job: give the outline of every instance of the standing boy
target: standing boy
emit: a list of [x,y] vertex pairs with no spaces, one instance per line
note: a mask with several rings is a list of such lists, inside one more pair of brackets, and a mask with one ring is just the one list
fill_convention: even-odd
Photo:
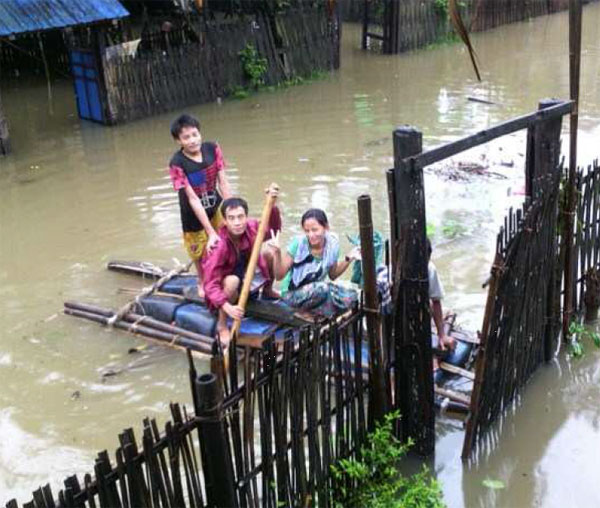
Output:
[[204,298],[203,275],[201,259],[206,251],[211,251],[220,240],[216,232],[223,222],[219,207],[221,201],[231,196],[229,184],[224,170],[225,164],[219,145],[213,142],[202,142],[199,121],[186,113],[175,119],[171,126],[171,133],[180,148],[172,157],[169,166],[169,172],[174,188],[178,193],[185,249],[196,266],[198,275],[198,296]]
[[[210,308],[218,311],[217,332],[222,343],[226,346],[231,338],[227,325],[227,317],[234,319],[242,319],[244,312],[236,303],[253,246],[256,239],[259,223],[256,219],[248,219],[248,206],[246,201],[240,198],[230,198],[222,202],[221,209],[225,225],[219,229],[220,240],[214,250],[207,255],[203,263],[205,276],[204,287],[207,302]],[[260,254],[251,286],[251,297],[256,296],[261,288],[265,297],[279,297],[272,289],[273,275],[273,255],[268,247]],[[265,241],[281,229],[281,217],[278,209],[275,205],[272,210],[266,230]],[[278,196],[278,187],[274,183],[266,190],[273,198]]]

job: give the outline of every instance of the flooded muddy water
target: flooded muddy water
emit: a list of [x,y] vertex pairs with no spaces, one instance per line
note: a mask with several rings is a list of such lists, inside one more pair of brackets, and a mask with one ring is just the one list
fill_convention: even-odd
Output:
[[[181,243],[178,205],[165,166],[175,148],[167,130],[175,112],[111,129],[77,120],[71,82],[54,82],[51,115],[44,82],[2,82],[2,97],[11,129],[13,154],[0,160],[0,384],[0,499],[27,498],[32,489],[48,481],[57,486],[67,474],[91,471],[96,451],[117,448],[117,433],[126,427],[140,428],[143,416],[166,420],[169,401],[190,402],[186,356],[173,350],[147,349],[135,367],[103,381],[103,369],[125,366],[136,358],[127,351],[143,341],[60,315],[63,300],[72,299],[115,308],[128,297],[116,293],[119,287],[141,287],[140,281],[105,271],[109,259],[145,260],[172,267],[174,258],[186,261]],[[229,176],[237,193],[247,197],[253,213],[260,213],[263,188],[273,180],[281,185],[286,238],[299,231],[299,217],[309,205],[327,209],[334,230],[342,235],[357,232],[356,198],[364,192],[372,195],[375,226],[387,233],[389,223],[384,171],[392,165],[391,133],[395,125],[409,123],[422,129],[427,148],[534,110],[542,97],[568,98],[567,13],[562,13],[472,36],[483,68],[483,83],[476,83],[465,49],[456,43],[390,57],[361,52],[359,27],[344,25],[342,69],[315,82],[246,99],[187,108],[200,117],[205,138],[219,140],[229,165]],[[441,480],[448,506],[599,506],[597,455],[600,445],[600,354],[590,348],[581,361],[562,356],[536,373],[515,408],[494,431],[495,446],[489,446],[473,464],[461,464],[462,426],[441,421],[434,469]],[[433,256],[446,289],[445,307],[457,310],[462,325],[474,330],[481,326],[485,295],[481,285],[490,270],[496,232],[508,207],[523,200],[524,134],[517,134],[426,172],[427,221],[434,246]],[[584,8],[580,164],[597,157],[600,134],[600,3]],[[494,490],[483,485],[485,479],[501,480],[505,488]],[[483,170],[481,175],[458,170],[459,162]],[[467,100],[472,95],[497,103],[493,106]]]

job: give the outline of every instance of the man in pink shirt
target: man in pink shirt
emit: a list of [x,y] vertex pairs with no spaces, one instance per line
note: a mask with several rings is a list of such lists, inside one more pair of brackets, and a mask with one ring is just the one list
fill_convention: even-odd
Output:
[[[214,249],[203,260],[204,280],[204,291],[207,304],[212,309],[218,311],[217,332],[222,343],[226,346],[231,338],[227,325],[227,317],[234,319],[243,319],[244,310],[236,304],[243,279],[258,230],[259,221],[248,218],[248,206],[246,201],[240,198],[230,198],[223,201],[220,208],[225,223],[218,231],[219,240]],[[257,296],[261,289],[265,297],[276,297],[280,296],[272,289],[273,275],[273,256],[269,248],[265,248],[260,254],[251,286],[251,298]],[[268,240],[272,234],[281,230],[281,218],[279,210],[275,205],[271,213],[264,241]],[[273,198],[278,196],[278,188],[274,183],[266,190]]]

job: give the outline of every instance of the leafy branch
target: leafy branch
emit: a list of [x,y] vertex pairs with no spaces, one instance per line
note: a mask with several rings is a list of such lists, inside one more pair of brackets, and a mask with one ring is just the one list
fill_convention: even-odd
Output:
[[334,504],[335,508],[350,507],[373,508],[440,508],[444,507],[440,485],[430,474],[425,465],[420,472],[409,477],[403,476],[398,467],[400,462],[411,446],[411,442],[405,445],[399,442],[393,433],[393,425],[399,418],[399,411],[386,414],[384,421],[368,436],[366,445],[361,448],[358,458],[341,459],[331,467],[334,483]]

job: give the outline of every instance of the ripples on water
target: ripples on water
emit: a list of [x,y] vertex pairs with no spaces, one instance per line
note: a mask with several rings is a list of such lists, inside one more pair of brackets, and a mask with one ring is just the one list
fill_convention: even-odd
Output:
[[[58,82],[54,87],[54,116],[48,116],[44,84],[3,84],[3,100],[11,126],[14,154],[0,161],[0,291],[3,322],[0,356],[1,404],[0,433],[11,438],[0,444],[0,492],[21,496],[48,479],[56,484],[69,472],[91,470],[93,452],[116,447],[117,433],[127,426],[138,426],[145,415],[166,419],[168,400],[189,402],[186,360],[179,352],[150,350],[151,366],[136,368],[102,382],[103,369],[127,365],[132,359],[126,350],[142,341],[83,322],[57,316],[66,298],[115,307],[126,300],[115,292],[120,286],[141,287],[142,282],[105,271],[105,263],[112,258],[146,260],[172,266],[172,259],[186,260],[181,244],[178,206],[164,166],[175,148],[167,127],[177,112],[109,129],[76,120],[71,84]],[[408,122],[423,129],[425,146],[434,146],[535,108],[540,98],[568,96],[565,13],[473,36],[484,72],[484,84],[475,83],[464,48],[454,44],[393,57],[365,54],[358,50],[359,33],[355,27],[344,27],[343,69],[317,82],[251,98],[188,108],[200,117],[204,136],[222,144],[234,190],[250,199],[251,213],[258,215],[263,202],[262,190],[271,180],[281,184],[286,239],[299,231],[299,218],[305,209],[314,205],[328,210],[333,229],[342,235],[357,231],[356,197],[365,192],[372,196],[375,227],[388,232],[386,169],[392,165],[391,132],[394,126]],[[558,375],[555,366],[544,370],[528,386],[521,409],[503,425],[502,449],[464,473],[459,460],[462,435],[454,425],[443,427],[435,465],[451,506],[523,505],[567,498],[561,482],[565,473],[574,486],[589,478],[590,449],[571,442],[575,433],[598,445],[597,370],[589,357],[567,374]],[[489,269],[497,229],[508,206],[518,206],[522,199],[524,135],[513,135],[460,158],[486,165],[500,177],[470,177],[467,182],[448,180],[442,167],[429,168],[425,174],[427,213],[435,248],[434,256],[447,291],[446,304],[458,311],[462,322],[474,330],[480,326],[485,295],[481,287]],[[596,154],[600,111],[598,41],[600,4],[585,8],[581,161],[589,161]],[[498,493],[487,493],[480,483],[487,476],[502,478],[510,488]],[[492,106],[467,101],[469,95],[497,102]],[[570,461],[567,474],[557,457],[566,452]],[[508,159],[514,162],[512,169],[500,164]],[[580,396],[582,374],[586,391]]]

